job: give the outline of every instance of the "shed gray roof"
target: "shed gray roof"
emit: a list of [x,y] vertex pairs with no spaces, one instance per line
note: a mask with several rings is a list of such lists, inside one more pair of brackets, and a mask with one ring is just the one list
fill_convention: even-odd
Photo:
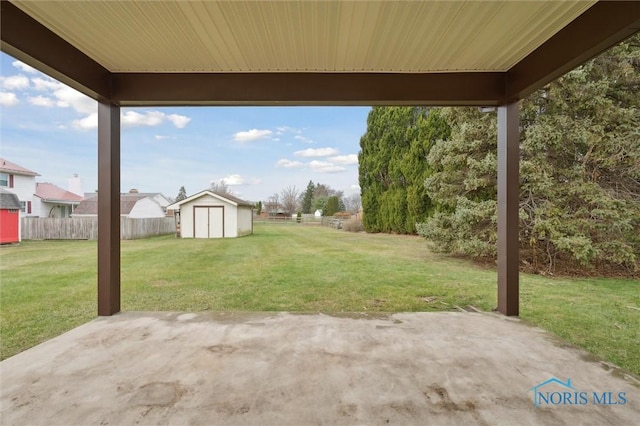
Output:
[[21,205],[18,196],[15,194],[0,187],[0,209],[19,210],[21,209]]
[[210,192],[235,203],[240,206],[243,206],[254,207],[254,203],[247,201],[226,193],[222,193],[211,191]]
[[177,209],[181,205],[185,203],[189,202],[195,199],[199,198],[204,195],[211,195],[217,198],[220,198],[238,206],[255,207],[254,203],[247,201],[226,193],[222,193],[209,190],[204,190],[199,192],[180,201],[174,203],[168,206],[167,209]]

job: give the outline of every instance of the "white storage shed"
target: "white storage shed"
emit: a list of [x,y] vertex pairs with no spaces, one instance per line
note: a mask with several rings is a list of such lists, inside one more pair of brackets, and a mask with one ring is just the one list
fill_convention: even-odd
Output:
[[183,238],[233,238],[253,234],[253,212],[254,204],[227,194],[220,194],[209,190],[205,190],[168,206],[167,209],[176,211],[176,220],[179,220],[179,235]]

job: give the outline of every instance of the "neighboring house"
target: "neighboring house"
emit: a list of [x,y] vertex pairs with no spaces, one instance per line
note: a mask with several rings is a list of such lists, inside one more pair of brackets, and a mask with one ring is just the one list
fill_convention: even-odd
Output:
[[128,194],[137,194],[141,196],[148,197],[152,199],[162,207],[166,211],[167,207],[173,202],[160,193],[141,193],[136,189],[131,189]]
[[280,218],[285,219],[290,217],[289,212],[285,211],[277,201],[269,200],[263,204],[262,216],[269,218]]
[[21,239],[20,230],[20,212],[21,204],[17,195],[3,188],[0,188],[0,244],[19,243]]
[[[166,211],[156,199],[167,199],[159,193],[141,193],[134,190],[120,196],[120,214],[122,217],[137,218],[147,218],[166,217]],[[93,216],[97,216],[98,212],[98,201],[97,192],[92,197],[82,200],[74,210],[73,217]]]
[[32,216],[37,217],[40,212],[35,212],[33,208],[36,186],[35,177],[41,175],[2,158],[0,158],[0,187],[8,190],[13,193],[18,197],[20,204],[20,217]]
[[180,225],[180,237],[185,238],[233,238],[253,234],[253,212],[254,204],[227,194],[220,194],[209,190],[205,190],[167,207],[171,210],[175,210],[177,219]]
[[152,197],[154,201],[156,201],[165,211],[166,212],[169,205],[173,202],[160,193],[157,193]]
[[51,183],[37,183],[35,193],[33,207],[33,211],[36,216],[45,217],[52,217],[61,218],[70,217],[76,207],[83,199],[83,197],[63,189]]

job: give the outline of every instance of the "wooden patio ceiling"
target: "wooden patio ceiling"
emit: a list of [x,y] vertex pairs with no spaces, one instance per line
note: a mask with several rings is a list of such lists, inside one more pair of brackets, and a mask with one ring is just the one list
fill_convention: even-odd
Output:
[[167,105],[501,105],[518,100],[640,29],[640,1],[308,1],[12,1],[2,0],[1,20],[2,50],[94,98],[105,99],[122,106]]
[[519,134],[518,101],[583,62],[640,30],[640,1],[405,1],[401,0],[325,1],[15,1],[1,0],[1,50],[98,100],[98,314],[111,315],[120,311],[120,106],[166,105],[465,105],[498,106],[498,237],[498,310],[506,315],[519,314]]

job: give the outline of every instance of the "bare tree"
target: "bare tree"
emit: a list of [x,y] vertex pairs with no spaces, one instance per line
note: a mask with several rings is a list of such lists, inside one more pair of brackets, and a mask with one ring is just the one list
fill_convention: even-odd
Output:
[[356,193],[344,198],[343,199],[345,206],[346,211],[353,214],[358,213],[362,205],[361,198],[360,194]]
[[268,215],[271,216],[275,216],[277,215],[280,208],[279,195],[280,194],[276,193],[270,197],[266,200],[264,204],[264,208]]
[[228,194],[226,195],[231,195],[231,192],[228,186],[225,182],[224,179],[222,179],[218,181],[211,181],[210,186],[210,190],[216,193],[223,195]]
[[289,215],[296,213],[299,209],[299,193],[298,189],[294,186],[288,186],[282,190],[280,195],[281,199],[281,206],[285,213]]
[[336,190],[332,188],[328,185],[320,183],[317,183],[313,191],[314,198],[328,198],[332,196],[337,196],[339,200],[345,195],[343,191]]

